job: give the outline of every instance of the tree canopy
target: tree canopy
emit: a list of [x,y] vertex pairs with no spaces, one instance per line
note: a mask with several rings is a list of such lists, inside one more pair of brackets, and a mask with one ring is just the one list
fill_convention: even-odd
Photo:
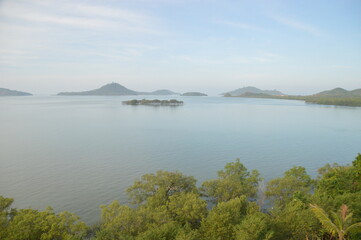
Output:
[[255,200],[258,190],[258,183],[262,179],[256,169],[250,172],[238,159],[226,165],[223,170],[219,171],[216,179],[206,181],[198,188],[194,177],[177,172],[159,171],[152,174],[145,174],[126,190],[134,206],[130,206],[115,201],[108,205],[102,205],[100,223],[89,227],[74,214],[67,212],[56,213],[49,207],[43,211],[32,209],[19,209],[11,208],[13,199],[0,196],[0,239],[9,240],[130,240],[281,240],[297,240],[301,239],[316,240],[361,240],[361,180],[360,173],[361,157],[360,153],[350,165],[329,164],[319,169],[319,176],[313,180],[307,173],[306,169],[300,166],[289,169],[282,176],[268,182],[266,190],[266,206],[258,205]]
[[248,197],[255,197],[257,192],[259,181],[261,180],[259,172],[256,170],[249,172],[245,166],[240,162],[240,158],[235,160],[237,161],[226,164],[225,169],[218,172],[218,178],[204,182],[201,189],[205,196],[209,197],[215,202],[219,202],[228,201],[235,198],[240,197],[244,195]]
[[309,197],[314,183],[311,178],[306,172],[306,169],[303,167],[297,166],[299,167],[294,167],[290,169],[285,172],[283,177],[277,178],[272,180],[268,182],[267,187],[266,195],[273,201],[274,201],[277,206],[284,206],[290,201],[295,198],[305,198]]

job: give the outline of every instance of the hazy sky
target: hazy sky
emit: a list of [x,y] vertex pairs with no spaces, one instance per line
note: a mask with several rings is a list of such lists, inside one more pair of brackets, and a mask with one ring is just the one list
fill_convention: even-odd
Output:
[[275,89],[292,94],[305,94],[336,87],[342,87],[348,89],[361,88],[361,0],[294,1],[260,0],[247,1],[227,0],[44,0],[0,0],[0,87],[26,91],[36,94],[52,94],[63,91],[76,91],[93,89],[110,82],[117,82],[133,90],[146,91],[165,88],[180,92],[191,91],[203,91],[211,94],[215,94],[245,86],[254,86],[264,89]]

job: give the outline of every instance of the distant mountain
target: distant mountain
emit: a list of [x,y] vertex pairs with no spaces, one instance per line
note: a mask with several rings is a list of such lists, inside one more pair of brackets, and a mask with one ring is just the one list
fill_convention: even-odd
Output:
[[163,90],[157,90],[149,93],[149,95],[178,95],[180,94],[166,89],[161,89]]
[[251,87],[251,86],[249,87],[245,87],[237,89],[236,90],[224,93],[221,95],[234,96],[239,96],[246,93],[262,94],[266,94],[276,96],[286,95],[281,92],[276,90],[262,90],[255,87]]
[[138,92],[138,95],[178,95],[180,94],[166,89],[161,89],[163,90],[158,90],[151,92]]
[[129,89],[117,83],[112,82],[114,83],[107,84],[98,89],[90,90],[91,91],[75,92],[64,92],[58,93],[58,95],[77,96],[95,95],[100,96],[112,96],[133,95],[177,95],[178,93],[173,92],[169,90],[159,90],[151,92],[139,92],[132,90]]
[[2,88],[0,88],[0,96],[31,96],[32,94],[25,92],[24,92],[13,90]]
[[361,89],[357,89],[350,91],[346,90],[342,88],[337,88],[330,90],[321,92],[310,96],[314,97],[361,97]]
[[[278,95],[272,95],[264,93],[255,93],[247,92],[245,93],[244,93],[238,96],[238,97],[253,98],[270,98],[280,96]],[[229,96],[228,94],[227,96]]]
[[62,92],[57,95],[65,95],[69,96],[78,95],[93,95],[108,96],[127,95],[137,95],[137,92],[129,89],[117,83],[112,83],[105,85],[98,89],[88,91],[78,92]]
[[187,92],[180,95],[183,96],[206,96],[208,95],[203,93],[197,92]]
[[348,91],[354,96],[361,96],[361,89],[354,89],[356,90]]
[[265,93],[256,93],[246,92],[237,96],[233,96],[227,93],[223,96],[228,97],[234,97],[255,98],[267,98],[274,99],[295,100],[299,100],[304,101],[307,103],[329,105],[348,106],[357,107],[361,107],[361,89],[357,89],[349,91],[341,88],[336,88],[331,90],[325,91],[315,94],[306,96],[288,95],[273,95]]

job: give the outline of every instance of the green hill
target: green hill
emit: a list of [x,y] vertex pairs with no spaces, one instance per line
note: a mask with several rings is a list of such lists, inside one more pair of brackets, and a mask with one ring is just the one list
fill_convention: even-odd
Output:
[[342,88],[337,88],[330,90],[321,92],[310,96],[314,97],[361,97],[361,89],[357,89],[350,91],[346,90]]
[[305,100],[308,103],[312,103],[328,105],[352,106],[361,106],[361,89],[357,89],[350,91],[340,88],[336,88],[331,90],[321,92],[313,95],[307,96]]

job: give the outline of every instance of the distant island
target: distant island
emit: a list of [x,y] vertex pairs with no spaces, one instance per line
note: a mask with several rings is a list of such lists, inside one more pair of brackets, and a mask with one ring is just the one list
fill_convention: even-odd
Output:
[[132,90],[129,89],[117,83],[112,82],[114,83],[107,84],[97,89],[92,90],[88,91],[78,92],[64,92],[58,93],[58,95],[69,96],[113,96],[132,95],[179,95],[179,94],[166,89],[154,91],[152,92],[139,92]]
[[32,94],[25,92],[24,92],[13,90],[8,89],[4,88],[0,88],[0,96],[31,96]]
[[321,92],[316,94],[304,96],[292,95],[273,95],[265,93],[258,93],[246,92],[236,96],[229,95],[225,94],[224,97],[234,97],[255,98],[267,98],[276,99],[297,100],[301,100],[309,103],[327,105],[350,106],[357,107],[361,107],[361,89],[357,89],[349,91],[341,88],[336,88],[331,90]]
[[246,93],[263,94],[278,96],[280,96],[287,95],[277,90],[262,90],[255,87],[249,86],[250,87],[245,87],[234,90],[229,92],[223,93],[221,95],[229,97],[236,97]]
[[167,100],[160,100],[156,99],[152,100],[148,100],[144,99],[140,100],[132,99],[134,100],[123,101],[122,103],[126,105],[139,105],[158,106],[179,106],[183,105],[183,101],[179,101],[175,99]]
[[138,94],[136,95],[160,95],[158,96],[164,95],[162,96],[171,95],[179,95],[181,94],[165,89],[161,89],[163,90],[158,90],[151,92],[137,92]]
[[208,95],[203,93],[197,92],[187,92],[180,95],[183,96],[208,96]]

